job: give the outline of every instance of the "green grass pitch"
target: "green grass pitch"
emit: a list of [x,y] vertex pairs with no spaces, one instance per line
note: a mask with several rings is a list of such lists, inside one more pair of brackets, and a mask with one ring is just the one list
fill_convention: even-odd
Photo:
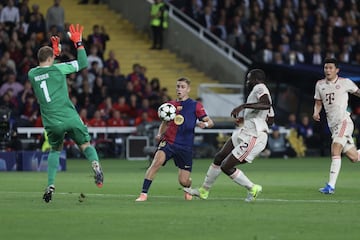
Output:
[[[247,203],[243,201],[246,195],[245,189],[237,185],[224,175],[221,175],[213,187],[208,200],[195,199],[191,201],[185,201],[180,186],[177,181],[177,171],[172,161],[159,171],[152,185],[147,202],[134,202],[140,191],[145,171],[148,165],[148,161],[130,161],[115,159],[103,159],[102,164],[105,176],[104,188],[98,189],[94,184],[90,164],[84,159],[67,161],[67,171],[58,173],[56,181],[56,192],[51,203],[47,204],[41,200],[47,177],[45,172],[0,172],[0,239],[41,239],[56,240],[123,239],[127,240],[138,239],[162,240],[192,239],[217,240],[228,239],[273,240],[356,239],[360,239],[360,166],[349,162],[344,157],[335,195],[323,195],[318,192],[318,188],[323,186],[328,179],[330,158],[266,159],[258,158],[251,164],[238,166],[255,182],[263,186],[263,192],[255,203]],[[211,159],[195,159],[192,177],[194,187],[201,185]],[[80,192],[86,195],[84,202],[79,202]]]

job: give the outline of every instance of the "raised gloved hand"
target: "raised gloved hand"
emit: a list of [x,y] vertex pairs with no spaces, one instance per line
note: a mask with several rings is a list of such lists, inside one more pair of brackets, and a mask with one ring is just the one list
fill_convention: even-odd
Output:
[[76,49],[77,47],[83,46],[82,41],[83,26],[76,24],[76,28],[72,23],[69,27],[68,35],[72,42],[74,43]]
[[61,52],[61,48],[60,39],[58,36],[51,36],[52,47],[53,49],[53,53],[55,56],[59,56]]

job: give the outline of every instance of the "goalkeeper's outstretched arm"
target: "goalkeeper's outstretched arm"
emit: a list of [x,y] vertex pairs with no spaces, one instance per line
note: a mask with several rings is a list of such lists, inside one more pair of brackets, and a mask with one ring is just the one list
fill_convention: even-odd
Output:
[[79,70],[83,69],[87,67],[88,67],[87,57],[85,49],[83,45],[82,39],[83,27],[82,25],[78,24],[77,23],[75,27],[72,23],[69,27],[69,30],[68,35],[70,39],[74,44],[74,45],[77,50],[77,58],[79,66]]

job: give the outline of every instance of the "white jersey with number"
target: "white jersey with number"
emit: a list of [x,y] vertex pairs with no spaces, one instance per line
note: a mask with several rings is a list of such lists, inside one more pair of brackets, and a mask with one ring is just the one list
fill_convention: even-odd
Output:
[[349,117],[350,113],[347,111],[348,105],[348,97],[349,99],[348,93],[352,93],[357,92],[358,88],[354,82],[347,78],[338,77],[337,81],[331,82],[324,79],[320,80],[316,83],[314,99],[322,101],[326,114],[329,127],[331,128],[341,123],[344,119]]
[[[243,127],[247,133],[252,135],[257,136],[259,132],[267,132],[269,131],[267,122],[266,121],[268,116],[273,115],[272,109],[264,110],[246,108],[244,111],[244,123]],[[261,83],[254,86],[247,99],[247,103],[255,103],[259,102],[260,97],[266,94],[270,97],[269,98],[270,103],[272,102],[269,90],[268,89],[265,84]]]

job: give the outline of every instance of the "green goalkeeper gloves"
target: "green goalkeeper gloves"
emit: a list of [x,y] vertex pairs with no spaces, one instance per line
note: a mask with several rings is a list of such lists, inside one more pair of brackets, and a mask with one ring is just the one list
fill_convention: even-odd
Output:
[[58,36],[52,36],[51,39],[53,51],[53,53],[55,56],[59,56],[61,52],[61,48],[60,39]]
[[68,35],[71,41],[74,43],[75,47],[75,48],[79,48],[79,47],[83,46],[82,40],[83,26],[76,24],[76,28],[72,23],[69,27]]

